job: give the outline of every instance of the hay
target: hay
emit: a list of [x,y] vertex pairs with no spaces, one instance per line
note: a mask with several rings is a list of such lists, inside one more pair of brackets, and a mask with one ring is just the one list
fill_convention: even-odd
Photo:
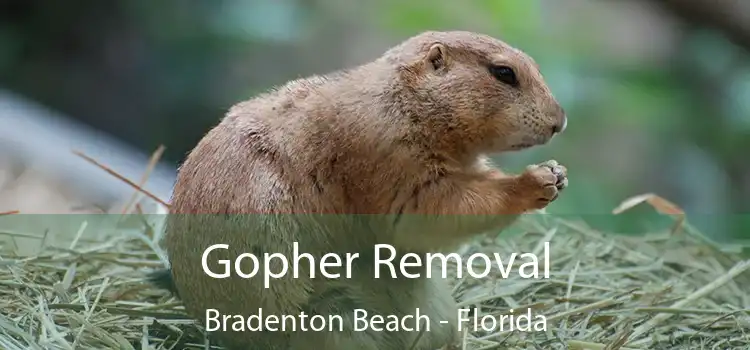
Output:
[[[494,278],[454,280],[454,294],[462,307],[479,307],[484,315],[524,313],[529,309],[548,318],[547,332],[527,332],[503,330],[467,332],[464,336],[466,349],[750,349],[750,305],[748,263],[735,255],[721,252],[690,235],[665,233],[636,238],[608,236],[575,222],[546,217],[520,236],[495,240],[487,239],[465,247],[460,253],[487,252],[541,252],[541,242],[551,241],[550,278],[528,280],[512,275],[507,279]],[[139,237],[122,234],[102,238],[100,242],[84,242],[77,239],[66,249],[49,249],[42,255],[28,258],[4,256],[0,263],[0,348],[12,350],[39,349],[156,349],[206,348],[203,331],[184,316],[179,302],[143,281],[144,273],[163,265],[153,246],[154,234],[147,232]]]

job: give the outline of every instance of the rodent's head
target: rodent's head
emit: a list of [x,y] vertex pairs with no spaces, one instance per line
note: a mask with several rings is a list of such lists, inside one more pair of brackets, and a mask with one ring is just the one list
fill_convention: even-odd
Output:
[[412,118],[433,128],[441,129],[446,138],[453,131],[467,147],[480,152],[498,152],[522,149],[547,143],[551,138],[565,129],[567,122],[566,114],[551,92],[543,78],[535,61],[525,53],[497,39],[478,33],[458,32],[425,32],[409,39],[385,53],[382,59],[397,67],[399,78],[408,88],[408,93],[413,95]]

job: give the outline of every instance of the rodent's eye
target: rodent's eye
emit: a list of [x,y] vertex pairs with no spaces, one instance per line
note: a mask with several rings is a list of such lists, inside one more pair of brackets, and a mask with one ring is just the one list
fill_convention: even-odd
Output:
[[519,83],[516,75],[513,69],[507,66],[501,66],[491,65],[489,68],[491,74],[498,80],[508,85],[516,87]]

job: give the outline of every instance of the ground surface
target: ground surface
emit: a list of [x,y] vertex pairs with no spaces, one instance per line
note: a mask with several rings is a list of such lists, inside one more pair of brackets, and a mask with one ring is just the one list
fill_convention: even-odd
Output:
[[[515,252],[533,252],[543,256],[543,242],[550,241],[550,279],[522,279],[515,272],[505,280],[496,274],[484,279],[453,279],[455,297],[463,307],[479,307],[483,315],[531,312],[547,318],[546,332],[529,332],[502,330],[469,332],[465,337],[465,349],[750,349],[750,279],[748,262],[705,245],[687,234],[655,234],[640,238],[613,237],[588,229],[584,224],[547,217],[527,223],[524,235],[496,239],[486,239],[465,247],[460,252],[465,256],[475,252],[509,254]],[[56,249],[46,248],[41,256],[28,257],[14,256],[7,249],[0,262],[0,349],[157,349],[204,348],[204,338],[200,328],[184,317],[179,301],[143,282],[143,274],[162,265],[153,245],[153,234],[140,228],[137,220],[114,230],[106,230],[90,220],[68,244]],[[103,232],[100,236],[88,234],[94,226]]]

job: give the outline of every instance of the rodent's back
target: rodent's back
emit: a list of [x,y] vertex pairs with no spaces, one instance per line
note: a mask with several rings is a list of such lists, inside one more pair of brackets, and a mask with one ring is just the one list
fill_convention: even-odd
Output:
[[[380,110],[385,104],[365,100],[368,96],[362,96],[341,81],[329,81],[323,77],[315,77],[290,83],[278,89],[234,106],[223,120],[204,137],[182,165],[173,198],[173,212],[246,213],[335,213],[340,214],[383,213],[385,209],[372,196],[377,190],[396,178],[403,177],[408,168],[398,167],[397,162],[407,164],[413,156],[408,148],[398,144],[406,133],[406,128],[399,120],[387,119],[386,112]],[[357,191],[367,191],[368,201],[360,201]],[[230,202],[229,192],[235,192]],[[341,95],[352,94],[350,98]]]

